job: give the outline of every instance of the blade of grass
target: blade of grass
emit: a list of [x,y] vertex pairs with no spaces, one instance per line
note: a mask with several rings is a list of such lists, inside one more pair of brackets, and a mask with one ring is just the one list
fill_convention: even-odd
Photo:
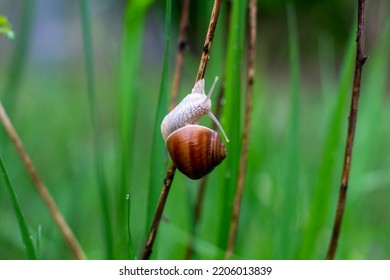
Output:
[[225,259],[231,259],[235,250],[239,219],[241,207],[241,203],[243,195],[246,178],[246,174],[248,153],[250,129],[251,125],[253,92],[254,79],[255,75],[255,62],[257,18],[257,0],[250,0],[249,5],[249,13],[248,26],[249,32],[247,62],[247,90],[245,106],[245,111],[244,130],[242,138],[242,143],[243,147],[241,152],[237,185],[234,198],[234,203],[232,209],[232,214],[228,242],[227,251],[225,255]]
[[335,63],[335,52],[334,47],[330,38],[326,36],[321,36],[319,40],[319,53],[318,57],[320,76],[321,94],[322,92],[321,101],[323,105],[324,103],[324,107],[329,107],[332,97],[328,93],[337,91],[337,85],[333,82],[337,79],[335,71],[336,68]]
[[27,225],[24,215],[19,203],[18,199],[11,182],[1,156],[0,157],[0,170],[11,199],[15,213],[16,213],[20,231],[22,236],[23,242],[26,248],[28,258],[31,260],[37,259],[37,255],[33,243],[32,238]]
[[146,237],[149,231],[149,228],[152,222],[154,210],[159,200],[159,196],[161,185],[161,181],[164,177],[165,169],[165,163],[166,153],[165,144],[161,135],[160,124],[167,112],[169,92],[168,87],[168,68],[169,62],[170,40],[171,16],[172,0],[167,0],[166,2],[166,19],[165,26],[166,30],[164,59],[163,63],[157,109],[153,131],[152,150],[151,157],[150,176],[148,192],[147,210]]
[[94,149],[94,157],[95,169],[99,192],[101,203],[103,218],[103,230],[105,234],[106,252],[106,256],[109,260],[114,258],[112,223],[110,213],[111,208],[107,188],[106,178],[104,170],[104,166],[103,147],[101,141],[101,133],[99,125],[98,108],[96,98],[96,94],[94,76],[93,53],[90,19],[88,1],[86,0],[80,0],[82,28],[83,41],[86,72],[87,84],[87,88],[93,133]]
[[37,234],[36,247],[36,251],[38,261],[40,258],[41,260],[41,252],[42,236],[42,226],[40,225],[38,225]]
[[297,20],[294,6],[290,3],[287,7],[287,14],[289,42],[290,73],[290,103],[289,130],[285,155],[286,168],[285,173],[284,180],[280,225],[279,231],[280,237],[280,241],[277,246],[278,247],[276,257],[278,259],[284,259],[293,258],[292,254],[294,238],[292,237],[296,235],[297,209],[300,196],[299,185],[300,158],[299,137],[299,126],[300,114],[299,110],[300,88],[300,69],[299,54],[298,35]]
[[[370,52],[370,62],[367,66],[364,84],[362,86],[362,90],[368,93],[361,96],[361,102],[366,105],[360,109],[360,118],[358,126],[364,128],[357,131],[357,135],[355,143],[355,149],[359,151],[355,154],[354,167],[351,171],[351,178],[356,178],[364,172],[369,164],[373,161],[372,153],[375,146],[375,144],[369,145],[366,144],[375,141],[372,136],[380,134],[381,126],[378,125],[378,120],[380,120],[382,112],[384,112],[381,107],[385,104],[384,95],[386,92],[386,83],[388,82],[389,72],[389,62],[390,53],[387,51],[390,47],[390,21],[387,21],[381,33],[381,37]],[[355,190],[351,192],[349,197],[353,198],[354,195],[359,196],[364,190],[366,186],[357,186]]]
[[9,115],[12,116],[14,108],[18,94],[18,88],[21,84],[27,56],[31,34],[33,19],[34,21],[35,0],[25,1],[23,7],[21,18],[21,22],[20,27],[17,31],[16,45],[11,59],[10,66],[8,71],[8,75],[3,91],[3,102],[4,106],[7,110]]
[[[29,45],[33,19],[35,3],[35,0],[34,0],[24,2],[21,20],[20,28],[16,31],[17,37],[15,41],[16,45],[12,56],[8,71],[7,70],[8,76],[4,84],[3,93],[3,103],[5,108],[7,108],[9,116],[13,114],[16,101],[18,94],[18,88],[21,84],[23,74],[25,67],[27,53]],[[3,137],[4,131],[0,129],[0,145],[5,146],[4,140],[7,137]]]
[[131,205],[130,194],[129,192],[126,196],[127,204],[127,215],[128,213],[127,222],[128,241],[128,258],[134,260],[136,259],[136,257],[134,249],[132,236],[131,231],[131,222],[130,224],[131,218]]
[[355,32],[353,31],[348,41],[348,44],[342,65],[342,68],[336,103],[332,114],[326,134],[325,143],[320,166],[312,196],[308,219],[303,231],[301,243],[297,253],[297,258],[302,259],[307,259],[316,256],[315,252],[317,249],[317,241],[320,235],[321,230],[325,223],[328,223],[331,204],[331,198],[334,191],[332,187],[336,170],[336,160],[337,152],[340,148],[343,140],[341,135],[349,93],[350,87],[350,79],[352,75],[354,66]]
[[[225,94],[226,104],[222,111],[222,117],[221,122],[230,140],[229,144],[227,145],[228,155],[224,162],[220,167],[220,172],[221,176],[219,180],[218,187],[220,195],[218,199],[219,211],[218,216],[219,220],[218,245],[224,251],[227,247],[228,236],[230,221],[231,206],[233,202],[238,173],[241,148],[241,98],[242,94],[241,85],[241,70],[242,54],[246,23],[245,25],[247,1],[243,1],[233,1],[232,5],[228,43],[227,49],[226,78],[226,89]],[[224,255],[218,255],[216,259],[222,259]]]
[[[388,101],[385,95],[388,93],[389,61],[390,55],[389,51],[390,47],[390,20],[387,20],[381,32],[379,40],[375,42],[370,50],[369,62],[366,67],[365,74],[362,84],[362,90],[365,94],[361,95],[361,103],[365,105],[359,109],[359,119],[354,147],[355,152],[353,166],[351,173],[350,185],[353,186],[348,195],[348,202],[340,236],[340,243],[337,254],[339,259],[350,259],[353,252],[359,251],[362,256],[372,256],[371,246],[372,246],[371,240],[376,240],[371,231],[369,235],[365,234],[362,223],[362,216],[369,210],[362,206],[367,200],[377,186],[387,187],[389,183],[389,170],[379,171],[377,165],[379,161],[383,160],[383,145],[388,137],[387,129],[388,124],[382,120],[386,120]],[[356,228],[363,228],[358,234]],[[383,234],[383,230],[376,229],[380,231],[379,235]],[[369,225],[370,229],[378,227]],[[378,223],[382,220],[377,219]]]
[[[119,60],[118,87],[118,101],[117,105],[118,109],[119,127],[119,145],[120,165],[118,169],[120,173],[117,194],[117,215],[115,231],[117,237],[115,245],[116,248],[123,248],[123,244],[126,244],[128,237],[126,227],[122,226],[127,224],[127,204],[125,198],[126,194],[130,192],[131,184],[130,179],[133,166],[132,150],[134,146],[134,131],[135,117],[138,99],[140,75],[140,71],[145,20],[145,16],[148,9],[154,0],[138,0],[136,1],[128,1],[124,16],[121,52]],[[128,254],[125,249],[117,256],[120,258],[126,258]]]

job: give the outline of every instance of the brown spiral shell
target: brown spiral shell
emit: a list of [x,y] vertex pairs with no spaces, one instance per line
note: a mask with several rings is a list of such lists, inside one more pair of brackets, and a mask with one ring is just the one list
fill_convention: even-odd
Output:
[[174,163],[179,170],[180,171],[191,179],[198,179],[208,174],[218,165],[224,160],[227,154],[226,149],[220,137],[217,132],[206,127],[198,125],[187,125],[170,134],[167,139],[167,145],[169,153]]

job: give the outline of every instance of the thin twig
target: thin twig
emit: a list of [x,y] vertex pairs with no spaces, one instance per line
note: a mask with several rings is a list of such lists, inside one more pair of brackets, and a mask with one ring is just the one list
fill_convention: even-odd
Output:
[[181,15],[179,31],[178,46],[178,51],[176,55],[175,70],[173,78],[173,84],[172,88],[170,106],[170,111],[175,107],[177,103],[177,99],[179,91],[179,86],[181,78],[183,61],[184,56],[184,52],[187,46],[187,32],[188,24],[189,10],[190,0],[183,0],[182,3]]
[[357,44],[357,48],[354,77],[351,103],[347,136],[343,169],[336,213],[331,240],[330,242],[326,259],[333,260],[337,247],[338,239],[340,231],[345,205],[350,170],[352,153],[357,118],[361,79],[363,66],[367,58],[364,54],[364,45],[365,23],[365,0],[358,0],[358,15]]
[[[192,230],[191,235],[191,239],[188,244],[185,255],[185,259],[192,259],[194,248],[195,237],[197,233],[198,226],[201,218],[205,194],[208,180],[208,176],[204,176],[199,182],[197,195],[194,209],[193,222]],[[216,111],[215,115],[218,120],[221,114],[222,108],[222,102],[224,95],[224,87],[222,87],[218,94],[217,101]],[[216,130],[217,126],[214,122],[211,129]]]
[[[179,90],[179,86],[181,78],[182,68],[184,55],[184,51],[187,43],[187,37],[186,35],[188,23],[189,6],[190,2],[189,0],[184,0],[181,12],[181,17],[180,22],[178,44],[178,51],[176,55],[176,59],[173,82],[171,95],[170,110],[174,108],[177,102],[177,98]],[[166,175],[157,208],[146,245],[145,245],[142,258],[145,259],[149,259],[157,232],[161,218],[162,214],[167,198],[174,176],[176,168],[172,162]]]
[[[194,250],[194,245],[195,239],[202,214],[204,200],[208,179],[207,175],[206,177],[202,178],[198,186],[198,191],[194,209],[193,223],[191,235],[191,238],[188,244],[185,255],[185,259],[192,259]],[[220,116],[222,111],[223,100],[225,93],[225,88],[223,83],[217,97],[217,102],[216,111],[215,115],[218,120]],[[225,31],[227,31],[230,25],[230,16],[226,25],[225,23]],[[230,11],[231,6],[231,2],[226,2],[228,11]],[[216,130],[217,126],[215,122],[212,125],[212,130]],[[225,81],[225,77],[220,80]],[[227,13],[230,14],[230,12]]]
[[57,225],[72,252],[77,259],[87,259],[81,247],[69,226],[60,212],[57,207],[55,202],[51,196],[47,188],[39,176],[37,171],[25,149],[6,112],[1,102],[0,103],[0,119],[9,137],[14,145],[22,160],[38,192],[42,199],[49,209],[49,211],[53,217],[55,222]]
[[165,205],[175,173],[176,168],[174,164],[172,163],[169,168],[166,176],[164,180],[164,184],[161,192],[157,207],[152,224],[148,239],[144,248],[142,259],[145,260],[149,259],[150,255],[151,255],[153,246],[160,222]]
[[209,25],[204,44],[202,53],[199,67],[196,79],[197,82],[203,78],[204,78],[205,72],[211,51],[211,45],[213,40],[217,22],[218,20],[220,8],[222,1],[223,0],[215,0],[214,3]]
[[246,98],[245,121],[242,146],[242,151],[240,157],[240,164],[237,185],[233,206],[226,254],[224,259],[231,259],[234,251],[236,240],[240,209],[244,189],[245,177],[245,173],[247,162],[251,116],[252,106],[253,88],[255,69],[255,55],[257,20],[257,0],[250,0],[249,7],[249,44],[248,49],[247,82],[247,94]]
[[[161,218],[163,211],[171,185],[172,184],[176,168],[172,162],[169,168],[166,175],[161,193],[149,234],[148,239],[144,247],[142,259],[149,259],[152,252],[153,245],[158,229]],[[218,20],[219,12],[221,4],[221,0],[215,0],[209,25],[202,53],[201,60],[197,75],[196,81],[201,80],[204,76],[208,60],[211,49],[211,44],[213,39],[216,26]]]
[[187,246],[185,254],[184,259],[188,260],[192,259],[193,254],[194,250],[195,237],[197,232],[199,221],[201,217],[203,206],[204,196],[208,180],[208,176],[202,178],[199,184],[196,201],[194,209],[192,229],[190,240]]

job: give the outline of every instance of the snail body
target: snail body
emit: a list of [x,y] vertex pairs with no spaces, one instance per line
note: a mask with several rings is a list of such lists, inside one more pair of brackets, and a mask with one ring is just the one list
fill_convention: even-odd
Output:
[[199,122],[200,117],[210,111],[211,107],[211,101],[207,99],[206,95],[204,93],[204,79],[203,79],[196,83],[190,94],[186,95],[184,99],[164,118],[161,125],[161,129],[164,140],[166,140],[169,135],[176,130],[188,124],[195,124]]
[[220,137],[217,132],[206,127],[198,125],[200,118],[204,115],[209,115],[221,130],[227,142],[229,141],[221,125],[211,111],[211,95],[218,78],[217,76],[207,96],[204,91],[204,79],[198,81],[192,90],[163,120],[161,126],[162,135],[167,145],[169,153],[176,167],[184,174],[192,179],[198,179],[208,174],[218,165],[223,161],[227,154],[226,149]]

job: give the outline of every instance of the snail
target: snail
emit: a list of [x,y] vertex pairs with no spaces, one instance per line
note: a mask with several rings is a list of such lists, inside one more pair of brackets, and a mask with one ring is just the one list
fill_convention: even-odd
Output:
[[218,78],[217,76],[207,96],[204,91],[205,82],[204,79],[199,80],[194,86],[191,92],[163,119],[161,126],[162,135],[167,145],[168,151],[176,167],[181,172],[191,179],[198,179],[208,174],[218,165],[223,161],[227,154],[226,149],[218,133],[211,129],[197,124],[203,115],[208,115],[214,121],[221,131],[228,143],[229,141],[222,127],[217,119],[211,111],[211,96]]

